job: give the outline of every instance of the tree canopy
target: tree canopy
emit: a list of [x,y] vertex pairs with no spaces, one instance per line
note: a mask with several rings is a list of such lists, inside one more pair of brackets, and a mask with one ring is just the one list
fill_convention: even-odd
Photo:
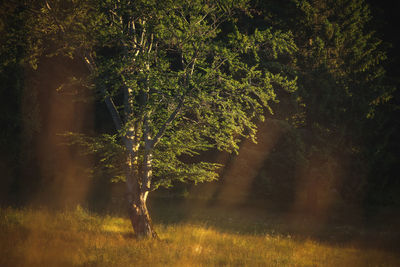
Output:
[[[216,179],[218,164],[187,159],[212,148],[229,151],[237,151],[240,138],[254,138],[256,131],[256,122],[263,119],[265,110],[270,108],[270,102],[276,101],[274,88],[278,86],[290,92],[296,90],[296,78],[288,79],[282,72],[270,70],[264,66],[266,60],[272,62],[282,54],[290,54],[297,50],[290,34],[269,29],[263,31],[243,32],[237,27],[234,14],[246,11],[246,3],[234,1],[68,1],[46,1],[39,11],[34,35],[41,37],[35,40],[48,40],[56,53],[81,58],[86,64],[90,72],[88,83],[99,92],[106,104],[114,123],[116,134],[100,140],[115,141],[121,140],[120,152],[127,157],[123,169],[130,196],[130,205],[143,210],[135,213],[148,215],[145,203],[148,193],[160,186],[170,186],[173,180],[201,182]],[[47,49],[39,43],[32,42],[32,47],[39,52]],[[132,220],[136,233],[142,234],[139,226]],[[94,150],[100,147],[91,145]]]

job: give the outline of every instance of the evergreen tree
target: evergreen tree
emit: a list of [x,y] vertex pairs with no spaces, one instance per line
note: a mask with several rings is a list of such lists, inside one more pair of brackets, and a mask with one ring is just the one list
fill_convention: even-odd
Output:
[[[379,106],[390,100],[394,88],[388,81],[385,74],[384,65],[386,58],[385,45],[373,30],[372,17],[369,7],[363,0],[341,1],[325,0],[272,1],[254,1],[258,11],[254,17],[258,24],[269,24],[286,31],[292,31],[298,50],[295,67],[298,78],[297,105],[292,110],[286,111],[281,119],[288,120],[295,127],[299,129],[298,133],[303,136],[302,141],[306,143],[308,150],[305,156],[310,160],[317,159],[319,167],[334,161],[347,171],[346,180],[341,188],[336,188],[344,193],[345,197],[362,197],[360,193],[364,192],[369,161],[373,156],[364,149],[371,145],[369,141],[371,128],[378,127],[379,123],[373,126],[375,112]],[[313,168],[311,163],[308,172]],[[279,115],[279,105],[277,109]]]

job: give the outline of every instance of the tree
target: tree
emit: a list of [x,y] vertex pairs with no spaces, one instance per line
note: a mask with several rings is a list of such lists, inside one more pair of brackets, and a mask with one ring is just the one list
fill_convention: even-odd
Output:
[[300,52],[299,65],[302,70],[299,79],[299,91],[306,104],[306,126],[320,141],[319,148],[316,154],[327,161],[346,162],[340,164],[346,173],[343,182],[337,188],[342,194],[345,199],[361,201],[365,193],[368,173],[368,166],[374,156],[368,152],[371,144],[368,140],[373,128],[379,127],[380,123],[371,127],[372,122],[377,122],[373,118],[378,107],[387,102],[392,96],[393,88],[388,81],[385,74],[384,63],[387,57],[384,43],[379,39],[371,26],[372,18],[369,7],[363,0],[345,1],[319,1],[297,1],[302,19],[299,19],[303,30],[299,39],[303,43],[298,43]]
[[6,2],[0,4],[0,97],[1,101],[0,110],[0,162],[0,171],[3,173],[1,181],[2,200],[10,200],[11,198],[20,203],[26,199],[27,191],[23,185],[30,185],[31,192],[37,182],[25,177],[29,170],[30,174],[35,173],[34,162],[34,151],[33,147],[35,136],[40,130],[40,114],[38,108],[37,92],[36,88],[32,88],[26,89],[25,84],[32,81],[28,71],[24,68],[27,65],[25,53],[27,48],[26,39],[29,27],[29,15],[24,6],[17,2]]
[[[254,139],[257,119],[263,119],[263,115],[270,103],[277,100],[273,89],[277,86],[292,91],[296,89],[296,81],[260,66],[260,47],[271,59],[296,50],[289,34],[274,32],[270,29],[248,33],[240,31],[235,22],[235,12],[245,12],[246,1],[185,1],[127,1],[45,1],[43,6],[33,11],[37,19],[32,42],[32,56],[48,49],[39,43],[58,48],[54,52],[81,58],[90,70],[89,80],[104,101],[112,118],[117,133],[113,135],[103,135],[100,139],[109,141],[113,148],[107,157],[123,160],[123,178],[126,183],[130,219],[136,236],[156,237],[146,205],[148,194],[160,186],[171,186],[174,180],[200,182],[216,180],[218,164],[196,160],[196,155],[211,148],[229,151],[237,151],[240,140],[247,137]],[[97,150],[104,147],[96,138],[97,142],[86,142],[88,149]],[[93,139],[80,136],[87,141]]]
[[[293,126],[299,129],[307,148],[306,157],[310,160],[307,168],[311,171],[313,165],[322,166],[332,163],[341,167],[343,176],[337,179],[343,181],[335,187],[347,198],[357,197],[359,201],[365,189],[367,164],[371,161],[365,159],[373,157],[367,148],[372,145],[369,140],[372,128],[378,128],[380,124],[374,117],[376,110],[391,98],[393,87],[389,82],[385,73],[386,49],[385,44],[374,30],[373,19],[368,5],[362,0],[343,1],[323,0],[307,0],[279,1],[272,0],[268,1],[255,1],[259,11],[257,18],[285,31],[291,30],[298,49],[296,55],[297,62],[295,67],[298,78],[298,108],[287,115]],[[326,167],[320,167],[321,179],[326,179]],[[312,163],[313,159],[319,163]]]

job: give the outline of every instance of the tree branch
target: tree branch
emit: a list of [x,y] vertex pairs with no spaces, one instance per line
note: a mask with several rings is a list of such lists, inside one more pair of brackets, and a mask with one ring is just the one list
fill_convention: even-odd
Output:
[[[104,86],[100,86],[101,93],[102,93],[105,99],[105,102],[113,120],[115,126],[118,131],[122,129],[122,121],[113,100],[109,94]],[[90,55],[86,56],[85,54],[84,56],[84,60],[88,68],[93,75],[95,72],[96,67],[94,61]]]
[[47,0],[45,3],[46,7],[53,18],[58,27],[62,33],[65,33],[65,30],[63,26],[59,21],[57,18],[58,17],[54,14],[52,9]]
[[[113,100],[109,94],[108,93],[104,86],[101,86],[100,89],[105,99],[106,106],[110,113],[117,131],[121,131],[123,126],[123,123],[120,117],[120,115]],[[133,139],[133,140],[125,136],[122,137],[123,143],[124,141],[125,146],[128,150],[128,153],[134,158],[136,157],[136,153],[134,149],[133,150],[136,141],[137,142],[136,134]],[[86,64],[88,68],[92,74],[95,72],[96,67],[94,61],[90,55],[84,55],[83,57]]]
[[152,142],[150,138],[150,131],[148,123],[148,115],[146,114],[144,118],[144,133],[143,131],[145,145],[143,163],[143,178],[141,187],[141,191],[146,193],[146,198],[150,189],[152,177]]
[[184,103],[184,96],[183,96],[180,101],[178,105],[175,109],[171,114],[167,120],[162,126],[161,128],[155,136],[151,143],[151,148],[154,148],[156,144],[160,141],[161,138],[164,134],[167,128],[175,119],[182,108]]

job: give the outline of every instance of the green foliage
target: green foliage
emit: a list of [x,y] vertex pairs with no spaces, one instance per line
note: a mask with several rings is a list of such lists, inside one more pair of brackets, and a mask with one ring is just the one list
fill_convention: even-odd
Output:
[[[1,114],[2,130],[0,140],[2,149],[14,161],[19,161],[20,138],[30,141],[39,130],[40,121],[35,89],[32,84],[25,85],[26,65],[36,68],[45,56],[61,56],[72,57],[87,63],[90,74],[71,78],[69,82],[58,87],[60,91],[80,85],[96,91],[98,98],[109,104],[110,98],[115,109],[114,122],[120,120],[115,132],[98,132],[90,136],[67,134],[72,143],[95,155],[95,175],[108,175],[115,181],[125,181],[126,154],[135,154],[138,172],[143,172],[149,146],[151,151],[153,178],[152,190],[161,186],[169,187],[176,181],[197,183],[216,179],[219,165],[202,159],[203,152],[216,149],[237,153],[242,138],[256,139],[256,123],[270,117],[287,122],[292,126],[266,164],[269,169],[277,169],[275,176],[294,176],[299,161],[306,170],[311,158],[319,158],[326,162],[351,160],[351,164],[343,164],[347,170],[346,177],[370,176],[368,182],[351,179],[374,190],[381,184],[385,187],[396,184],[393,173],[398,162],[396,155],[397,139],[396,104],[392,98],[394,87],[387,78],[384,68],[386,59],[385,44],[373,30],[373,19],[368,5],[363,0],[219,1],[144,1],[53,0],[4,3],[0,12],[1,98],[5,99]],[[355,187],[348,181],[350,195]],[[376,189],[382,197],[385,189]],[[395,189],[388,198],[394,198]]]
[[[332,162],[343,169],[334,176],[340,181],[341,186],[334,186],[348,199],[361,201],[366,192],[372,193],[375,188],[381,188],[377,184],[386,183],[395,184],[392,173],[388,169],[395,170],[397,165],[392,159],[392,150],[388,147],[382,150],[387,139],[396,128],[383,129],[381,125],[390,125],[394,117],[390,102],[395,88],[385,73],[386,51],[387,45],[378,38],[369,6],[362,0],[342,1],[318,0],[271,1],[254,1],[255,9],[251,20],[254,24],[264,27],[273,27],[292,34],[297,49],[286,68],[291,67],[288,73],[297,76],[298,89],[293,98],[285,97],[278,93],[282,103],[274,108],[277,118],[288,121],[298,131],[295,135],[301,137],[292,143],[285,142],[276,153],[272,153],[266,163],[266,173],[272,178],[284,176],[281,171],[274,171],[280,167],[279,150],[289,159],[292,153],[283,151],[287,150],[287,145],[292,148],[288,151],[297,151],[299,147],[303,147],[300,158],[308,159],[301,168],[312,170],[318,165],[321,173],[325,173],[324,164]],[[287,161],[286,166],[297,166],[297,158]],[[298,170],[289,175],[295,180]],[[381,129],[379,133],[372,129]],[[321,163],[315,164],[315,159]]]
[[[82,136],[77,136],[89,151],[116,151],[102,154],[100,162],[107,162],[115,156],[116,162],[124,162],[115,153],[133,153],[137,158],[138,169],[142,170],[147,163],[142,163],[151,149],[155,189],[159,186],[172,186],[172,180],[202,182],[216,179],[217,164],[186,159],[212,148],[229,151],[238,151],[238,144],[242,138],[249,137],[254,140],[257,119],[262,119],[266,109],[271,111],[270,102],[276,102],[275,88],[279,87],[291,92],[296,90],[296,79],[288,77],[277,67],[268,69],[264,65],[273,65],[280,55],[292,54],[296,49],[291,34],[273,30],[255,31],[250,34],[235,26],[235,14],[245,9],[246,1],[225,1],[216,3],[212,1],[181,1],[87,1],[47,2],[40,10],[34,34],[49,40],[58,53],[83,58],[89,66],[93,83],[111,108],[118,135],[112,136],[104,135],[98,139],[86,139]],[[125,151],[114,144],[121,140],[125,145]],[[122,170],[119,164],[111,163],[107,166]],[[235,29],[231,31],[222,31],[222,26]],[[32,46],[42,47],[39,42]]]
[[79,149],[79,153],[86,155],[91,155],[95,157],[94,170],[89,170],[94,176],[109,175],[111,182],[116,182],[125,181],[124,171],[125,157],[124,158],[125,149],[119,142],[117,135],[102,134],[98,136],[90,136],[83,134],[70,132],[62,134],[66,139],[66,145],[75,146]]
[[[301,94],[304,98],[308,115],[315,124],[345,128],[350,127],[349,119],[353,125],[355,119],[362,122],[365,117],[373,116],[374,106],[389,99],[392,88],[386,87],[382,82],[384,71],[382,62],[387,58],[382,43],[368,27],[371,17],[368,6],[362,1],[295,1],[301,13],[296,26],[299,30],[295,40],[299,40],[300,53],[299,64],[302,70]],[[320,118],[312,117],[325,112],[326,116]]]
[[[345,198],[357,198],[361,200],[368,186],[367,175],[364,170],[377,156],[370,153],[371,142],[367,140],[373,135],[371,129],[378,127],[381,123],[373,118],[377,110],[391,99],[394,87],[388,80],[384,68],[384,63],[387,57],[384,44],[376,35],[371,26],[372,15],[368,6],[364,1],[328,1],[295,1],[300,11],[300,15],[296,24],[300,30],[299,35],[294,38],[300,41],[297,46],[301,47],[298,60],[299,66],[299,92],[305,104],[305,125],[311,132],[317,142],[312,142],[315,148],[312,153],[328,160],[332,157],[339,162],[346,159],[352,163],[347,164],[341,163],[342,167],[346,169],[346,176],[340,179],[349,180],[341,189]],[[353,185],[355,180],[359,185]]]

